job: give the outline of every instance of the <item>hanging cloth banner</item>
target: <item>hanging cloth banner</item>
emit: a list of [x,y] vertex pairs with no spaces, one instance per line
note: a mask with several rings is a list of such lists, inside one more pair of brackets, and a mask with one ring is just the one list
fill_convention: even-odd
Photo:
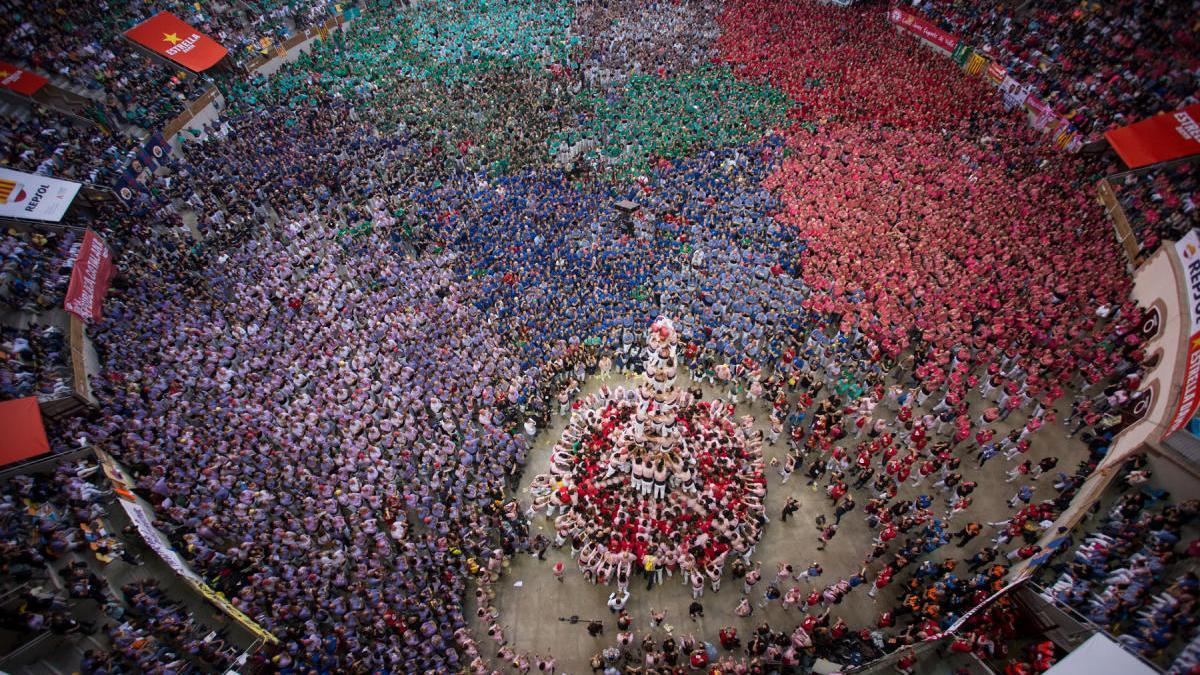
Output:
[[154,132],[147,140],[143,146],[137,153],[137,157],[148,171],[154,172],[164,161],[166,157],[170,154],[171,149],[159,132]]
[[965,68],[967,61],[973,53],[973,48],[961,40],[951,55],[951,59],[958,65]]
[[1007,109],[1012,109],[1023,105],[1030,92],[1030,88],[1023,85],[1018,81],[1010,76],[1007,76],[1000,87],[1003,94],[1003,100],[1004,104]]
[[1029,94],[1026,98],[1024,103],[1026,110],[1032,115],[1031,124],[1035,129],[1040,131],[1045,129],[1048,123],[1053,116],[1053,109],[1034,94]]
[[169,12],[163,11],[125,32],[127,38],[193,72],[200,73],[212,67],[227,55],[227,49],[208,36],[198,32],[188,24]]
[[68,289],[64,303],[65,309],[85,321],[98,321],[101,316],[101,307],[114,271],[111,252],[101,237],[89,229],[86,233],[73,267]]
[[151,197],[152,193],[140,180],[131,167],[126,167],[114,183],[113,190],[117,198],[127,207],[132,207],[140,198],[139,196]]
[[992,84],[998,87],[1003,83],[1007,76],[1007,72],[1005,68],[998,63],[993,61],[987,68],[987,77]]
[[911,13],[899,8],[895,8],[888,14],[891,22],[918,37],[947,52],[954,52],[959,42],[959,38],[942,30],[921,16]]

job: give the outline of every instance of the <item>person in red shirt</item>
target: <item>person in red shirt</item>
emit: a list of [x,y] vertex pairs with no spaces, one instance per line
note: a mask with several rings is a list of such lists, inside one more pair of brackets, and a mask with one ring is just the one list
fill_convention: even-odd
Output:
[[887,586],[890,582],[893,572],[893,571],[890,565],[885,565],[872,585],[868,592],[869,597],[875,598],[879,590]]
[[837,528],[836,524],[831,524],[822,530],[818,538],[819,544],[816,550],[825,550],[826,544],[837,534]]
[[963,654],[971,652],[973,649],[973,635],[969,634],[965,636],[960,635],[955,637],[949,646],[949,650],[953,653]]
[[718,635],[721,647],[727,650],[732,650],[740,647],[740,639],[735,628],[731,626],[727,626],[720,629]]
[[1005,667],[1004,675],[1033,675],[1034,671],[1032,666],[1027,662],[1010,659]]
[[877,620],[877,627],[882,628],[888,628],[895,625],[895,620],[893,612],[886,610],[881,613]]
[[843,497],[846,493],[848,489],[844,482],[838,481],[829,487],[828,491],[828,496],[833,503],[835,503]]

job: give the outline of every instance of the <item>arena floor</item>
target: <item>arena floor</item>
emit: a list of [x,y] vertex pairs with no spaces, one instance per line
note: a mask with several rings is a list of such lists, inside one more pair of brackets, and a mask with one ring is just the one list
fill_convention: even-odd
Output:
[[[721,590],[714,594],[708,587],[700,600],[705,617],[695,622],[687,616],[692,594],[677,576],[646,592],[644,577],[636,576],[630,582],[630,597],[626,610],[632,616],[635,652],[650,625],[651,609],[667,609],[664,627],[652,630],[656,640],[688,634],[718,645],[717,631],[731,624],[744,637],[765,620],[775,627],[796,625],[799,610],[784,610],[777,600],[765,609],[757,606],[769,581],[774,581],[778,563],[789,561],[798,572],[817,560],[825,572],[814,584],[818,589],[854,573],[869,553],[874,532],[867,527],[862,510],[869,488],[854,491],[857,509],[843,517],[837,534],[824,551],[818,551],[818,530],[813,520],[821,513],[832,522],[832,506],[823,491],[808,486],[801,466],[784,485],[775,467],[768,467],[767,513],[771,519],[752,559],[761,562],[763,579],[753,590],[754,614],[742,619],[732,611],[742,598],[742,584],[726,572]],[[615,616],[605,605],[616,585],[598,586],[585,581],[566,547],[547,550],[545,562],[524,553],[515,557],[496,585],[496,604],[509,646],[532,655],[554,653],[561,674],[589,673],[591,656],[616,642]],[[971,520],[984,524],[984,532],[961,549],[951,542],[926,557],[937,562],[951,556],[962,560],[987,545],[998,530],[987,526],[988,521],[1007,518],[1011,511],[1005,502],[1013,495],[1020,482],[1006,483],[1006,474],[1018,461],[1007,462],[1001,454],[978,470],[976,460],[964,459],[962,471],[965,479],[979,482],[970,508],[952,518],[953,532]],[[880,611],[898,603],[897,587],[915,568],[915,563],[897,574],[894,581],[873,600],[863,585],[851,592],[842,604],[833,608],[831,617],[842,616],[852,628],[874,625]],[[1032,448],[1023,456],[1036,462],[1050,453],[1059,456],[1058,470],[1071,470],[1087,451],[1077,437],[1069,440],[1059,421],[1033,435]],[[555,415],[551,427],[538,433],[516,496],[525,510],[531,501],[527,487],[534,476],[548,471],[550,451],[565,427],[565,418]],[[737,415],[753,414],[757,428],[768,429],[768,411],[761,403],[751,407],[742,402],[736,408]],[[1027,420],[1024,410],[1013,413],[1005,423],[995,423],[998,439]],[[496,644],[475,621],[474,629],[483,654],[494,657]],[[1054,497],[1051,475],[1046,475],[1036,482],[1035,500]],[[553,522],[536,515],[531,524],[531,536],[539,532],[553,539]],[[780,520],[781,511],[789,495],[801,502],[801,509],[785,523]],[[767,461],[787,455],[786,439],[782,435],[775,445],[765,445]],[[916,489],[907,481],[898,498],[909,499],[930,491],[929,482]],[[596,639],[589,636],[586,627],[591,619],[603,620],[606,631]],[[556,561],[562,561],[567,572],[563,583],[556,582],[551,572]],[[601,383],[597,376],[586,381],[581,397],[597,390]],[[608,385],[631,384],[631,380],[615,374]],[[705,400],[715,398],[717,389],[704,384]],[[677,384],[686,389],[692,382],[683,371]],[[973,414],[982,409],[976,392],[971,398]],[[1069,402],[1058,410],[1060,421],[1069,411]],[[474,604],[468,603],[468,612],[474,617]],[[567,621],[572,615],[580,618],[576,624]],[[882,564],[877,561],[871,568],[875,572]]]

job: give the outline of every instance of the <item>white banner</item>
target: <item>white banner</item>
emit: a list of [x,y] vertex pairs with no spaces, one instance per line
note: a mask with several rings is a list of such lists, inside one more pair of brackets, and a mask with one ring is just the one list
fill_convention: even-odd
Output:
[[1189,309],[1190,330],[1185,363],[1184,379],[1175,413],[1171,419],[1164,436],[1182,428],[1192,419],[1200,405],[1200,236],[1194,228],[1185,236],[1175,243],[1175,252],[1185,278],[1184,288],[1186,295],[1184,301]]
[[1200,230],[1191,230],[1188,234],[1175,243],[1175,252],[1178,257],[1184,273],[1191,328],[1189,334],[1195,335],[1200,329]]
[[120,503],[141,535],[143,539],[167,565],[171,567],[176,573],[193,581],[203,583],[202,579],[194,572],[190,568],[165,537],[153,524],[151,517],[141,505],[119,498]]
[[209,587],[202,578],[194,572],[161,531],[154,526],[153,509],[142,504],[129,488],[131,482],[123,467],[110,455],[97,447],[95,453],[112,485],[120,498],[119,502],[148,546],[174,571],[183,578],[184,582],[221,610],[258,637],[276,644],[278,639],[259,625],[231,603],[221,594]]
[[1011,109],[1023,105],[1031,90],[1010,76],[1006,76],[1005,81],[999,86],[1003,94],[1003,101],[1006,108]]
[[48,177],[20,172],[0,167],[0,216],[12,218],[59,222],[65,214],[81,186],[80,184]]

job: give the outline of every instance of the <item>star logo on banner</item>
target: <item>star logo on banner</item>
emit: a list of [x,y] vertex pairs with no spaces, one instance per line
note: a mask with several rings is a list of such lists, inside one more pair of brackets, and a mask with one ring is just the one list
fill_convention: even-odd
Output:
[[2,69],[0,69],[0,79],[3,79],[8,77],[11,73],[6,70]]
[[1200,350],[1200,335],[1196,335],[1192,340],[1190,346],[1193,351]]
[[171,33],[169,34],[164,34],[163,40],[173,45],[178,44],[181,40],[176,33]]

